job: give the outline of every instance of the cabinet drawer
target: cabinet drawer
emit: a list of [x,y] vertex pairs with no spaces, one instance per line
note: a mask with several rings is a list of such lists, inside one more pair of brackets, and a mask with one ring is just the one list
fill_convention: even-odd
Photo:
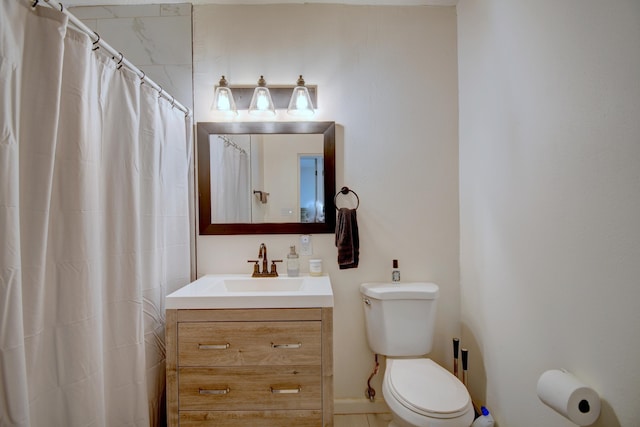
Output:
[[197,411],[182,411],[179,416],[180,422],[180,427],[281,427],[285,426],[300,427],[322,427],[322,412],[318,410],[293,410],[289,411],[217,411],[213,412]]
[[321,322],[316,321],[292,322],[187,322],[178,324],[178,366],[238,366],[261,365],[319,365],[321,361]]
[[218,410],[223,411],[285,409],[322,409],[321,366],[272,366],[268,367],[179,368],[179,410]]

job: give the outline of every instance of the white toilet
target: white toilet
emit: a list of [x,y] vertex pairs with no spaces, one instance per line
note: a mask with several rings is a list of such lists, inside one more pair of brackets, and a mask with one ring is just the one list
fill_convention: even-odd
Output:
[[393,419],[388,427],[469,427],[474,419],[474,410],[468,391],[461,381],[447,370],[431,360],[423,356],[431,351],[435,323],[437,298],[439,289],[436,284],[423,282],[409,283],[365,283],[360,286],[360,291],[363,297],[366,328],[369,345],[373,352],[386,356],[386,367],[382,391],[385,401],[393,413]]

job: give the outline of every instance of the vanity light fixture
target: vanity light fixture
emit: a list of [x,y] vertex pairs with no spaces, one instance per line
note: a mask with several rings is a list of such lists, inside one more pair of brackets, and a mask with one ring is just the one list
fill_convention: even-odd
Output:
[[253,85],[229,85],[224,75],[220,80],[214,91],[214,99],[211,106],[211,110],[216,119],[224,121],[236,119],[241,111],[247,112],[251,115],[258,118],[273,118],[278,110],[286,110],[289,115],[295,117],[309,117],[315,114],[314,109],[317,105],[317,86],[306,84],[301,74],[296,86],[292,85],[277,85],[267,88],[265,78],[261,76],[257,87]]
[[255,89],[249,106],[249,114],[262,117],[272,117],[276,115],[275,107],[268,88],[266,86],[266,81],[262,75],[258,81],[258,85]]
[[224,118],[233,118],[239,115],[236,106],[231,90],[228,86],[228,83],[223,74],[219,82],[219,86],[215,89],[213,102],[211,108],[216,114]]
[[297,81],[297,85],[294,89],[288,106],[287,113],[294,116],[311,116],[315,113],[313,104],[308,90],[302,75],[300,75]]

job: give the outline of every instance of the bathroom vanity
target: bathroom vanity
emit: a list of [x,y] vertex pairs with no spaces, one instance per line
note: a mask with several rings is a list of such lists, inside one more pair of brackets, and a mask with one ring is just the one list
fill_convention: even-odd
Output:
[[243,275],[210,275],[202,278],[168,296],[166,300],[167,392],[168,426],[279,427],[286,425],[305,427],[333,426],[333,376],[332,325],[333,299],[329,277],[253,279]]

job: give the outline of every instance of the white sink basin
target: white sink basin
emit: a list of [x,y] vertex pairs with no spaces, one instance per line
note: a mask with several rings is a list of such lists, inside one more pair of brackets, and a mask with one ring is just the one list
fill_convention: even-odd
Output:
[[220,274],[218,275],[206,275],[176,291],[166,297],[165,305],[166,309],[206,309],[229,308],[284,308],[333,307],[333,295],[329,276],[305,276],[295,277],[281,276],[273,278],[254,278],[246,274]]
[[278,277],[276,278],[269,278],[225,279],[224,284],[227,291],[234,292],[284,292],[301,291],[304,280],[303,278]]

